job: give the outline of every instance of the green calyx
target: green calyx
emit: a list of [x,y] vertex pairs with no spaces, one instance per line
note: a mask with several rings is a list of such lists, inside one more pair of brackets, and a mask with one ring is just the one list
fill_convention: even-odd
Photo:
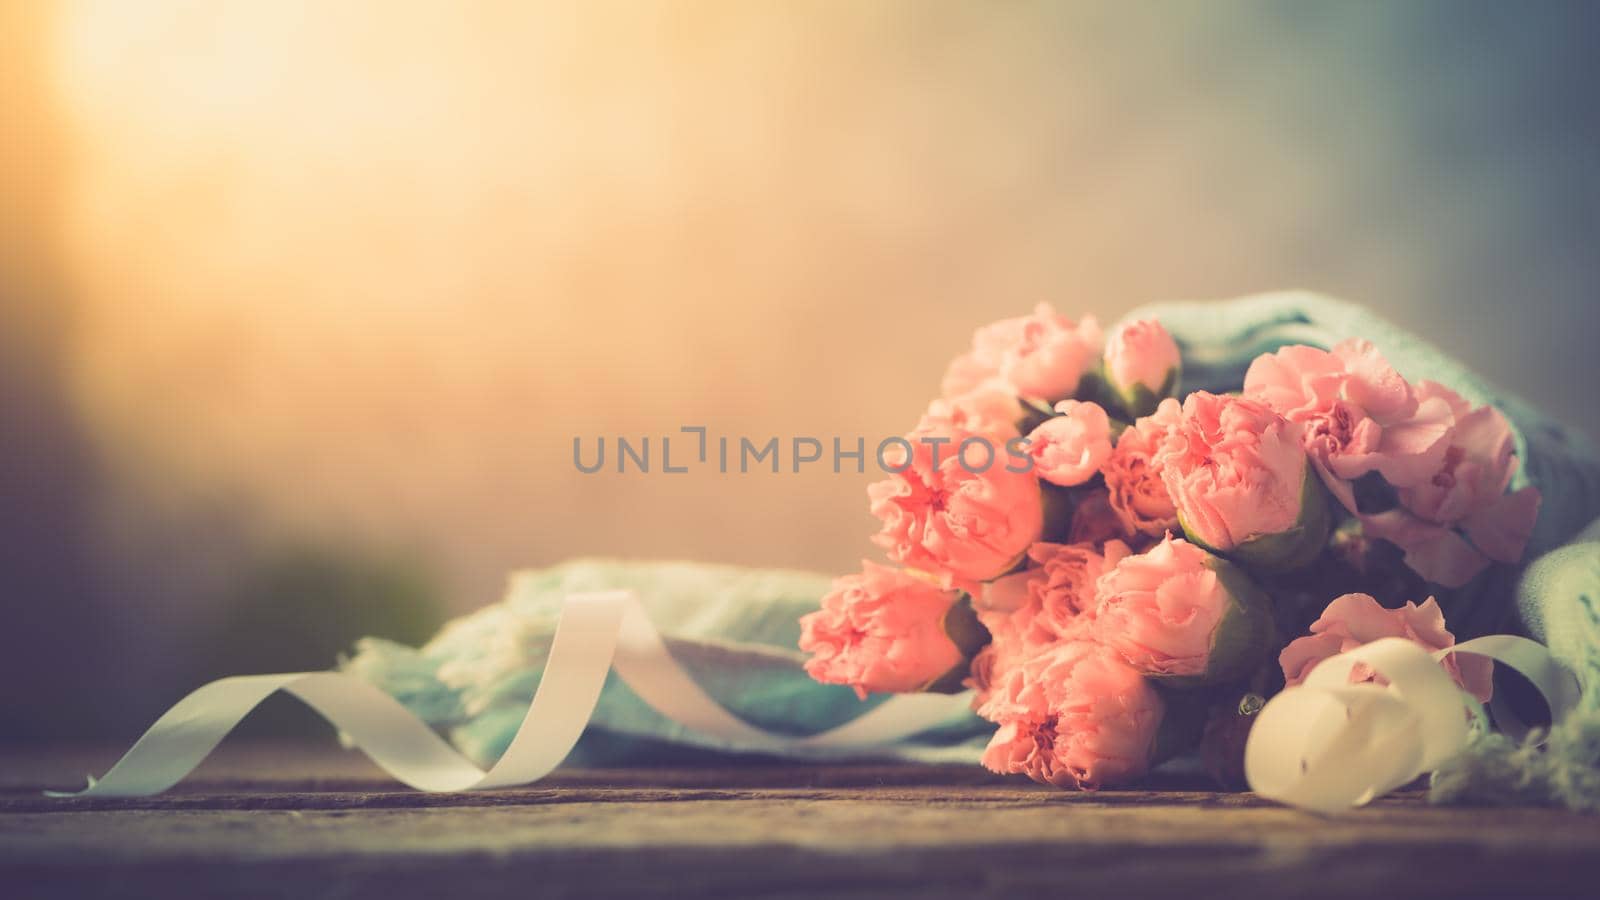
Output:
[[1223,558],[1213,557],[1208,563],[1231,598],[1229,609],[1215,630],[1207,671],[1201,677],[1209,683],[1219,683],[1243,678],[1259,667],[1273,648],[1276,635],[1272,599],[1243,571]]
[[972,605],[970,595],[963,593],[946,612],[942,622],[945,633],[962,653],[963,659],[954,667],[922,687],[921,691],[935,693],[958,693],[962,688],[962,684],[968,674],[970,661],[991,639],[991,635],[979,620]]
[[1126,386],[1113,384],[1107,379],[1108,390],[1115,398],[1116,404],[1130,421],[1153,414],[1163,399],[1174,396],[1180,373],[1179,367],[1173,367],[1167,374],[1159,390],[1153,392],[1141,382]]
[[1199,539],[1185,521],[1180,510],[1179,522],[1188,540],[1214,554],[1224,556],[1247,567],[1268,572],[1285,572],[1305,567],[1317,558],[1326,547],[1332,525],[1332,515],[1323,486],[1308,463],[1302,485],[1300,515],[1294,526],[1284,532],[1260,536],[1244,542],[1227,551],[1220,550]]
[[965,656],[969,659],[990,642],[992,636],[978,618],[971,601],[971,596],[963,592],[947,611],[943,619],[943,627],[946,634]]
[[1019,396],[1018,402],[1022,411],[1020,416],[1014,423],[1021,435],[1025,436],[1045,421],[1056,415],[1052,405],[1039,400]]

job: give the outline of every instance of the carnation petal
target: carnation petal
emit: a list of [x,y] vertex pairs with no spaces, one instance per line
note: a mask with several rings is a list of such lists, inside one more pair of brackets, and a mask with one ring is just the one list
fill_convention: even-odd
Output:
[[1514,563],[1520,561],[1533,530],[1541,502],[1540,492],[1531,485],[1509,494],[1502,495],[1463,521],[1464,530],[1475,547],[1490,559],[1507,563]]
[[1359,517],[1368,536],[1389,541],[1403,549],[1406,565],[1429,582],[1446,587],[1461,587],[1488,567],[1489,560],[1452,529],[1423,521],[1402,508],[1374,515]]

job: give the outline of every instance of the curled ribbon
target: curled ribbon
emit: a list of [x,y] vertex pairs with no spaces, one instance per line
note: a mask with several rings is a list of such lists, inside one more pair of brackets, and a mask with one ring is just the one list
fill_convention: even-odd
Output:
[[797,738],[770,733],[740,720],[706,694],[676,662],[635,596],[628,590],[571,595],[564,601],[545,670],[527,713],[503,756],[485,773],[392,697],[355,676],[332,671],[228,677],[200,686],[164,713],[106,774],[79,792],[46,792],[53,796],[146,796],[169,789],[192,771],[239,722],[272,693],[283,690],[314,709],[391,776],[412,787],[430,793],[511,787],[536,781],[553,771],[572,750],[590,720],[608,673],[613,669],[637,696],[668,719],[723,742],[728,749],[753,751],[856,748],[888,745],[943,723],[968,708],[968,695],[899,695],[847,723],[818,734]]
[[[1286,804],[1320,812],[1334,812],[1362,805],[1435,769],[1464,749],[1470,737],[1468,710],[1463,693],[1439,661],[1451,653],[1480,655],[1507,665],[1524,675],[1543,694],[1555,722],[1578,704],[1578,681],[1537,642],[1510,635],[1491,635],[1431,653],[1416,643],[1399,638],[1383,638],[1318,663],[1302,684],[1284,689],[1259,711],[1245,747],[1245,775],[1255,792]],[[1350,672],[1359,664],[1383,676],[1389,684],[1349,683]],[[1493,707],[1501,727],[1514,732],[1527,730],[1502,703]]]

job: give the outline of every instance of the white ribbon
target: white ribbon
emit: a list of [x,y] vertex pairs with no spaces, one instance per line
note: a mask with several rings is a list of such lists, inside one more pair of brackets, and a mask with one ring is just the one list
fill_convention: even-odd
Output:
[[[1470,733],[1465,696],[1440,662],[1447,654],[1476,654],[1503,663],[1525,675],[1544,697],[1556,722],[1578,703],[1579,687],[1575,677],[1554,660],[1541,644],[1508,634],[1477,638],[1432,654],[1416,642],[1388,637],[1321,661],[1300,685],[1285,688],[1258,712],[1245,748],[1245,775],[1254,792],[1286,804],[1320,812],[1333,812],[1362,805],[1435,769],[1465,749]],[[1385,677],[1389,684],[1349,683],[1350,672],[1358,663]],[[1525,727],[1502,713],[1501,725],[1514,732]]]
[[470,762],[392,697],[357,677],[333,671],[229,677],[201,686],[164,713],[104,776],[77,793],[49,792],[52,796],[147,796],[170,788],[191,772],[248,713],[274,692],[285,691],[313,708],[390,775],[416,789],[432,792],[480,790],[528,784],[549,774],[571,752],[591,717],[610,669],[645,702],[670,720],[723,742],[728,749],[753,751],[869,747],[894,743],[947,721],[967,707],[968,695],[899,695],[853,720],[826,732],[799,738],[774,734],[742,722],[705,693],[674,659],[631,591],[571,595],[563,604],[544,673],[524,719],[503,756],[486,772]]

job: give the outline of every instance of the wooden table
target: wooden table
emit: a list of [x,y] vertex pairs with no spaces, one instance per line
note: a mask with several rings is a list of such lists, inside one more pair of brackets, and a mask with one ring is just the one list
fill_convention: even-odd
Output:
[[1248,794],[1217,793],[1177,783],[1155,790],[1067,793],[989,775],[975,768],[755,764],[699,769],[568,771],[527,789],[451,795],[420,795],[387,780],[362,757],[327,744],[236,742],[227,744],[189,781],[168,795],[138,800],[51,800],[39,788],[77,786],[84,772],[104,770],[120,748],[13,746],[0,751],[0,897],[181,896],[276,897],[578,897],[601,896],[859,897],[1210,896],[1600,896],[1600,819],[1541,809],[1451,809],[1428,807],[1413,793],[1346,814],[1323,818],[1268,804]]

